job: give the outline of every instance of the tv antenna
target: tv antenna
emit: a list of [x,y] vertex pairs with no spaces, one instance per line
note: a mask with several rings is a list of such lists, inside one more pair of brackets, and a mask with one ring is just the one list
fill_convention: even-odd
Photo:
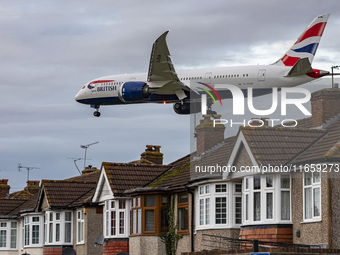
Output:
[[37,169],[41,169],[37,167],[32,167],[22,166],[20,162],[18,165],[18,171],[20,172],[22,168],[26,169],[27,173],[27,181],[29,181],[29,172],[32,170]]
[[79,146],[83,149],[85,149],[84,164],[84,170],[86,166],[86,161],[87,151],[88,147],[95,144],[97,144],[100,142],[96,142],[86,145],[81,145]]
[[76,161],[82,160],[84,158],[69,158],[67,159],[72,159],[74,163],[74,164],[76,167],[80,175],[81,175],[81,172],[76,163]]

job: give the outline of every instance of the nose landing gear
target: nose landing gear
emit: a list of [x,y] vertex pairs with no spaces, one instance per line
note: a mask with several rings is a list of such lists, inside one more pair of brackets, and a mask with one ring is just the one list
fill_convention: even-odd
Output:
[[100,117],[101,113],[99,111],[100,105],[90,105],[92,106],[90,107],[95,109],[95,112],[92,114],[96,117]]

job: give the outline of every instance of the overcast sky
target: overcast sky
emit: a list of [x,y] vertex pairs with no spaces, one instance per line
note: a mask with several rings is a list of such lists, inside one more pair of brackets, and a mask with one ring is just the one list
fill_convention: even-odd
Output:
[[[152,44],[159,35],[169,29],[168,44],[176,70],[190,68],[272,63],[283,55],[307,26],[317,15],[332,13],[312,66],[330,71],[330,66],[340,64],[339,52],[340,4],[339,0],[280,1],[276,0],[241,0],[235,1],[219,0],[161,1],[157,0],[91,1],[86,0],[80,1],[61,0],[53,1],[12,1],[0,0],[0,114],[1,118],[0,127],[0,179],[7,178],[14,192],[26,186],[26,171],[18,172],[18,162],[25,166],[40,167],[30,172],[30,180],[53,179],[63,179],[79,174],[71,158],[84,158],[84,150],[79,146],[97,142],[101,142],[88,148],[88,163],[99,168],[102,161],[117,162],[127,162],[138,159],[147,144],[161,145],[165,163],[169,163],[189,153],[190,149],[189,117],[175,114],[171,105],[138,105],[101,107],[101,118],[93,118],[91,107],[75,103],[74,97],[78,90],[91,79],[105,75],[147,71]],[[78,160],[78,165],[82,170],[83,162]]]

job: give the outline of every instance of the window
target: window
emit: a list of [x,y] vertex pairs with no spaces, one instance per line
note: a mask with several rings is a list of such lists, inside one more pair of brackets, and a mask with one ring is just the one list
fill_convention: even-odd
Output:
[[57,212],[53,211],[47,211],[45,214],[45,232],[46,230],[45,236],[47,237],[45,240],[45,244],[56,244],[54,243],[63,244],[72,244],[72,212],[70,211],[61,211]]
[[243,191],[244,205],[245,209],[243,213],[244,217],[244,221],[250,224],[259,224],[271,222],[286,222],[291,220],[291,184],[290,175],[283,175],[278,174],[274,175],[265,175],[249,176],[244,178],[244,182],[245,186]]
[[188,227],[189,223],[188,224],[189,219],[188,206],[188,193],[181,193],[177,195],[178,200],[177,198],[178,218],[178,222],[177,227],[178,225],[178,231],[188,231]]
[[285,175],[281,176],[281,220],[290,220],[290,176],[288,175]]
[[139,195],[138,197],[134,197],[132,200],[132,234],[142,233],[141,232],[142,219],[141,214],[141,198]]
[[77,211],[77,243],[84,243],[84,209],[82,209]]
[[126,230],[125,224],[127,215],[127,209],[126,200],[124,199],[117,199],[115,200],[106,201],[105,204],[105,212],[104,216],[105,218],[104,223],[105,221],[105,233],[106,237],[124,236],[125,237],[129,234]]
[[167,218],[168,199],[168,195],[155,194],[146,195],[132,198],[132,207],[131,228],[132,234],[149,234],[153,235],[168,232],[169,226]]
[[230,183],[221,183],[202,185],[198,187],[198,193],[197,204],[198,212],[196,221],[198,229],[217,228],[229,228],[242,223],[242,184],[229,182]]
[[305,172],[304,175],[304,219],[307,221],[320,220],[321,218],[321,178],[320,173],[316,172],[312,173],[313,172]]
[[42,231],[43,217],[38,215],[26,215],[25,217],[24,215],[23,226],[23,243],[24,247],[38,246],[42,246],[42,237],[41,233]]

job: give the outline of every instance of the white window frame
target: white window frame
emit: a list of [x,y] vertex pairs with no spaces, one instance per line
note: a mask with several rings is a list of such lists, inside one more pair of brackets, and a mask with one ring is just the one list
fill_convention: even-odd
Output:
[[[104,204],[104,215],[103,213],[104,221],[104,235],[106,238],[121,237],[128,237],[130,234],[130,200],[129,200],[125,198],[120,198],[122,199],[117,198],[117,199],[110,200],[106,200]],[[120,208],[120,201],[124,201],[125,205],[125,208]],[[116,224],[115,225],[115,233],[112,234],[112,223]],[[115,214],[115,219],[116,220],[112,221],[112,215]],[[123,228],[120,226],[121,220],[123,220]]]
[[[73,212],[71,211],[46,211],[45,214],[45,245],[56,245],[68,244],[72,245],[73,243]],[[70,224],[71,222],[70,237],[70,242],[66,242],[65,240],[66,236],[65,234],[66,224]],[[57,225],[59,225],[59,239],[57,242],[57,232],[56,234]],[[66,220],[66,213],[71,216],[71,221]],[[57,217],[59,214],[59,218]],[[51,228],[52,226],[52,230],[51,232]]]
[[[321,198],[322,196],[321,191],[322,193],[321,184],[321,174],[318,172],[304,172],[303,179],[303,218],[304,222],[316,222],[321,221],[322,217],[322,207]],[[308,218],[306,218],[306,202],[307,204],[306,191],[307,189],[311,189],[311,213],[312,217]],[[315,209],[314,211],[315,203],[315,196],[314,191],[319,188],[319,201],[320,215],[316,216],[315,215]],[[312,176],[311,177],[310,184],[306,184],[306,178],[307,174]],[[318,181],[316,181],[316,176],[319,175],[318,177]]]
[[[9,221],[3,220],[5,221],[0,221],[0,233],[4,231],[5,231],[5,239],[6,239],[4,247],[0,247],[0,251],[7,250],[18,250],[18,238],[19,222],[15,221]],[[15,247],[11,247],[12,242],[12,234],[14,230],[16,232],[15,236]],[[16,225],[16,227],[13,226]]]
[[[288,174],[275,174],[273,173],[271,174],[256,175],[244,177],[243,182],[243,194],[242,198],[243,208],[243,213],[242,211],[243,218],[242,225],[274,224],[281,223],[290,224],[292,216],[291,215],[291,176]],[[283,220],[281,216],[281,196],[282,192],[289,192],[289,219]],[[254,195],[257,191],[260,195],[260,220],[255,221],[254,216]],[[271,200],[272,208],[271,213],[272,217],[269,217],[267,208],[268,200],[267,202],[268,196],[267,194],[272,194]],[[281,187],[281,177],[289,177],[289,188]],[[260,188],[255,190],[254,187],[254,178],[260,178]],[[267,185],[267,180],[268,176],[272,181],[272,185]],[[247,216],[247,207],[248,209],[248,219]],[[248,183],[248,188],[246,184],[246,183]]]
[[77,244],[84,244],[84,233],[85,231],[84,226],[85,228],[84,220],[85,214],[84,209],[81,209],[76,211],[77,223]]
[[[237,228],[242,224],[236,224],[236,207],[235,209],[236,197],[241,199],[241,221],[242,221],[242,183],[224,182],[217,183],[212,183],[199,185],[197,191],[197,197],[196,204],[197,208],[196,221],[196,230],[205,229],[214,229]],[[217,209],[217,200],[219,200],[219,204],[221,207]],[[238,186],[238,190],[236,190],[236,185],[241,185],[241,186]],[[216,217],[219,216],[219,219]]]
[[[23,232],[22,240],[22,245],[24,248],[31,247],[41,247],[43,246],[44,232],[44,219],[43,215],[37,214],[25,214],[27,215],[23,215],[22,226],[22,234]],[[39,235],[38,239],[38,243],[33,243],[33,229],[34,227],[38,227],[38,231]],[[37,219],[39,220],[37,222],[36,218]],[[28,237],[27,241],[26,237]]]

